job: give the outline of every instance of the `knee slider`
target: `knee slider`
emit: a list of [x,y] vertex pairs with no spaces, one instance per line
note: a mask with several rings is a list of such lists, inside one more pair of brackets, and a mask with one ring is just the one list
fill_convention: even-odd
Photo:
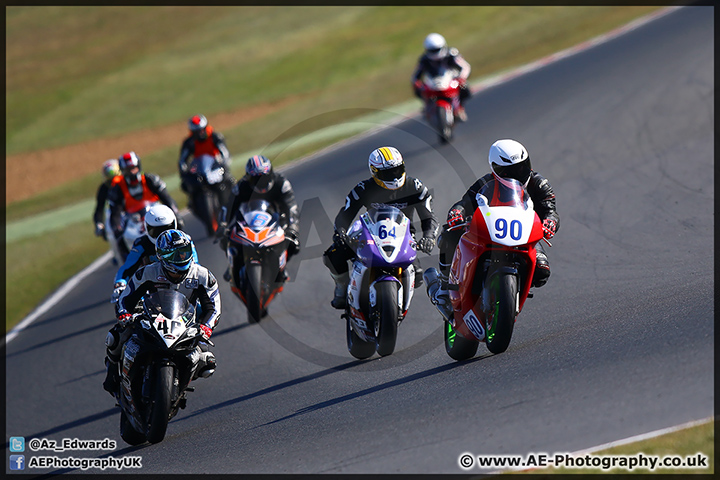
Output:
[[114,327],[108,333],[106,337],[105,344],[108,350],[114,350],[118,347],[119,341],[119,335]]

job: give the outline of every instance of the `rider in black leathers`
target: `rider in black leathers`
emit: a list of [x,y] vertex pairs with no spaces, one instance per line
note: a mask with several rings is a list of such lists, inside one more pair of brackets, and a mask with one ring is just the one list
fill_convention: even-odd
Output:
[[[291,183],[282,174],[275,172],[269,159],[262,155],[256,155],[248,159],[246,166],[246,175],[235,184],[232,189],[232,199],[229,205],[223,207],[218,234],[222,250],[227,251],[228,240],[226,235],[228,226],[232,226],[240,212],[240,206],[252,200],[266,200],[274,206],[279,214],[283,215],[285,235],[289,242],[287,253],[288,260],[300,251],[299,232],[299,210]],[[230,281],[229,267],[223,276],[226,281]],[[241,255],[237,261],[242,262]]]
[[[559,228],[559,216],[556,209],[556,200],[554,192],[547,179],[532,170],[528,151],[518,142],[507,138],[496,142],[491,146],[488,158],[492,172],[483,176],[470,187],[459,201],[454,204],[449,210],[446,223],[438,241],[440,273],[443,279],[447,279],[456,247],[465,230],[459,226],[470,221],[477,207],[476,195],[486,183],[494,179],[513,178],[521,182],[525,187],[533,202],[535,211],[543,223],[545,238],[551,239]],[[544,286],[550,275],[550,268],[547,255],[541,243],[537,243],[536,266],[533,277],[533,286],[537,288]],[[432,296],[433,303],[439,306],[449,308],[449,298],[446,284],[442,285]]]
[[459,97],[460,107],[457,113],[459,121],[466,121],[467,117],[464,107],[465,102],[470,98],[471,94],[467,81],[471,71],[471,66],[460,54],[456,48],[449,48],[443,36],[436,33],[431,33],[426,38],[424,42],[425,51],[419,59],[415,70],[411,78],[415,96],[422,99],[421,90],[421,78],[424,72],[434,76],[442,68],[456,70],[458,74],[457,78],[460,83]]
[[[414,210],[420,218],[423,236],[418,242],[418,250],[430,254],[435,245],[438,227],[438,223],[432,209],[432,195],[419,179],[405,175],[405,164],[399,151],[393,147],[381,147],[370,153],[369,166],[372,176],[356,185],[347,196],[345,205],[335,217],[333,243],[324,253],[323,260],[335,283],[334,297],[330,304],[335,308],[344,309],[346,305],[346,293],[349,280],[349,270],[348,261],[354,254],[346,244],[348,228],[362,207],[368,208],[380,204],[395,206],[411,221],[411,233],[415,236],[415,227],[412,223]],[[417,257],[414,263],[416,287],[422,285],[422,270]]]

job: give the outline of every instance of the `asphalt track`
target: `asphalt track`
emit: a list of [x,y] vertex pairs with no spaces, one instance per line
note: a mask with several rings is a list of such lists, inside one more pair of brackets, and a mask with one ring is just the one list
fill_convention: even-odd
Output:
[[[114,451],[24,453],[75,457],[142,456],[142,473],[464,473],[457,463],[461,453],[515,455],[574,451],[713,415],[714,393],[713,104],[713,12],[711,7],[682,8],[609,42],[477,94],[468,105],[469,122],[458,126],[453,144],[442,147],[424,124],[412,118],[286,170],[302,209],[302,256],[291,265],[292,278],[262,324],[249,326],[243,306],[222,280],[223,315],[213,338],[220,368],[211,379],[198,381],[185,409],[171,422],[163,443],[130,448],[119,437],[119,412],[110,396],[101,389],[105,335],[113,320],[109,297],[114,268],[106,263],[7,345],[6,437],[97,440],[109,438],[119,442]],[[561,226],[549,252],[553,273],[548,285],[536,291],[519,318],[509,350],[493,357],[481,345],[477,358],[460,364],[449,359],[442,346],[439,319],[421,287],[416,294],[406,321],[400,327],[395,355],[355,362],[346,351],[344,323],[329,305],[333,284],[319,256],[331,239],[331,222],[352,185],[368,176],[366,157],[373,148],[392,144],[405,154],[409,172],[434,190],[434,206],[440,218],[473,180],[487,172],[486,151],[493,140],[510,137],[521,141],[529,149],[535,169],[549,179],[557,195]],[[224,267],[224,254],[204,236],[198,222],[190,219],[188,230],[195,237],[202,262],[220,277]],[[422,257],[425,267],[436,264],[437,255]]]

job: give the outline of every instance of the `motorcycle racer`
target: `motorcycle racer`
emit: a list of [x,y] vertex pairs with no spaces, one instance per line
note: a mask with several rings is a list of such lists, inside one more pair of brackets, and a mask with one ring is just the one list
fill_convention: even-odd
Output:
[[[400,152],[395,147],[382,147],[371,152],[368,161],[371,177],[358,183],[347,195],[345,206],[341,208],[334,221],[333,244],[323,253],[323,261],[335,283],[334,297],[330,304],[337,309],[344,309],[346,305],[346,293],[349,280],[349,271],[348,260],[353,256],[353,252],[347,245],[347,230],[362,207],[367,208],[381,204],[394,206],[400,209],[409,220],[413,222],[413,211],[417,211],[424,236],[417,242],[418,250],[430,254],[435,245],[438,227],[438,223],[432,209],[432,195],[420,180],[406,175],[404,161]],[[415,261],[415,285],[419,287],[422,283],[422,271],[417,257]],[[415,238],[415,226],[411,223],[411,232]]]
[[[284,233],[289,242],[287,253],[288,260],[300,251],[299,232],[299,210],[291,183],[282,174],[275,172],[269,159],[262,155],[256,155],[248,159],[246,166],[246,175],[235,184],[232,189],[232,200],[229,205],[223,207],[218,233],[223,251],[227,250],[227,239],[226,235],[227,227],[233,225],[240,212],[241,205],[255,199],[267,201],[273,205],[279,213],[285,217]],[[230,280],[229,268],[223,276],[226,281]]]
[[[465,230],[459,227],[471,220],[477,206],[476,196],[483,186],[494,178],[502,183],[504,178],[513,178],[522,183],[533,202],[535,210],[543,224],[544,235],[546,239],[552,238],[559,228],[559,216],[556,209],[556,200],[554,192],[547,179],[532,170],[529,154],[523,145],[513,139],[501,139],[491,145],[488,156],[491,173],[484,175],[471,186],[459,201],[450,208],[447,217],[447,222],[444,226],[438,242],[440,272],[443,280],[447,279],[455,250]],[[550,268],[547,256],[541,243],[536,244],[537,256],[537,261],[534,273],[532,286],[538,288],[545,285],[550,275]],[[438,286],[427,285],[428,293],[435,304],[446,309],[451,309],[446,281],[440,281]]]
[[[221,314],[221,301],[217,282],[213,274],[205,267],[194,261],[192,239],[182,231],[170,229],[161,233],[156,242],[156,254],[158,261],[142,267],[131,277],[127,287],[121,293],[116,306],[117,323],[108,333],[106,340],[106,359],[107,375],[102,387],[113,395],[117,390],[119,381],[117,367],[123,345],[131,335],[132,329],[127,327],[133,320],[133,312],[144,295],[162,289],[174,289],[186,296],[192,305],[199,301],[202,312],[197,322],[205,340],[209,340]],[[193,364],[193,379],[200,377],[207,378],[214,373],[216,366],[215,357],[205,342],[200,342],[199,346],[189,357]]]
[[95,227],[95,235],[100,236],[105,240],[107,240],[105,229],[104,217],[104,207],[107,200],[109,190],[114,178],[121,175],[119,164],[117,159],[109,159],[103,163],[102,172],[105,179],[100,185],[97,191],[96,198],[96,206],[93,215],[93,220]]
[[435,75],[442,67],[459,71],[457,77],[460,83],[460,93],[459,100],[461,105],[457,112],[458,119],[461,121],[467,121],[467,115],[464,108],[464,103],[471,96],[471,92],[467,84],[467,80],[471,71],[471,66],[460,54],[457,48],[449,48],[444,37],[437,33],[431,33],[424,39],[424,52],[419,59],[415,70],[411,78],[415,95],[422,100],[421,89],[421,76],[426,72],[431,75]]
[[191,117],[188,122],[189,133],[182,143],[178,160],[178,167],[181,180],[181,188],[189,197],[189,208],[193,209],[192,202],[192,196],[190,174],[189,169],[193,159],[202,155],[209,155],[214,157],[224,166],[223,182],[234,182],[230,172],[230,166],[231,160],[229,151],[226,145],[224,136],[219,132],[215,131],[204,115],[199,114]]
[[159,202],[171,208],[177,220],[178,227],[184,228],[184,223],[179,216],[177,205],[166,189],[166,185],[157,175],[150,173],[142,173],[141,160],[133,150],[120,156],[118,160],[122,175],[116,176],[112,182],[108,194],[108,202],[110,209],[110,225],[121,249],[126,257],[128,252],[123,242],[119,240],[123,233],[122,216],[123,211],[131,213],[140,209],[144,202]]
[[[157,204],[152,206],[147,212],[144,220],[145,224],[145,234],[135,240],[125,262],[118,270],[115,277],[111,299],[111,303],[116,303],[119,296],[127,285],[128,278],[134,274],[140,266],[146,265],[157,261],[156,252],[156,244],[158,236],[164,231],[171,229],[177,229],[177,223],[175,215],[171,209],[164,205]],[[199,262],[194,243],[192,245],[194,262]]]

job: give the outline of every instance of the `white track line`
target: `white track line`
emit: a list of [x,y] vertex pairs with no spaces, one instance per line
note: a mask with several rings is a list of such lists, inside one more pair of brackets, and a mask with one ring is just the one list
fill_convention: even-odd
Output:
[[[511,79],[530,72],[610,40],[635,29],[682,7],[678,6],[671,6],[651,13],[614,30],[574,46],[512,70],[508,72],[499,74],[472,86],[472,91],[476,92],[508,81]],[[9,332],[5,335],[5,346],[23,330],[41,315],[48,311],[58,300],[83,279],[94,271],[111,258],[111,253],[107,252],[75,276],[70,279]],[[333,148],[322,149],[325,154]],[[403,120],[400,115],[398,120]],[[352,138],[357,139],[358,135]],[[378,129],[372,129],[373,132]]]

